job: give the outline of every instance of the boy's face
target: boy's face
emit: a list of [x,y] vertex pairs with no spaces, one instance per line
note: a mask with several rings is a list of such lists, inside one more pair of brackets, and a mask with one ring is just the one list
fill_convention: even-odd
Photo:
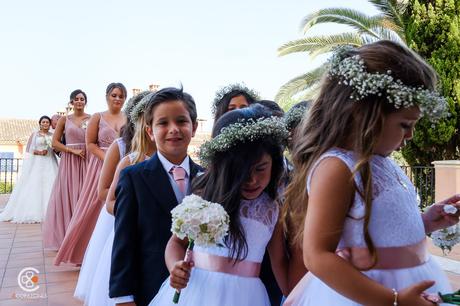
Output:
[[194,136],[197,128],[197,123],[193,124],[191,120],[189,112],[184,102],[179,100],[174,100],[161,103],[153,108],[153,118],[151,126],[146,129],[152,141],[156,142],[157,150],[171,162],[175,164],[180,164],[187,155],[187,149],[192,137]]

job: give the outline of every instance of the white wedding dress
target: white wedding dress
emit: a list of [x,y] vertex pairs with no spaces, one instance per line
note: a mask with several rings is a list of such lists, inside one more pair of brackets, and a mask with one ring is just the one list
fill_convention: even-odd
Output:
[[[49,131],[45,136],[39,132],[35,132],[30,137],[22,167],[20,177],[14,186],[13,191],[5,208],[0,214],[0,221],[10,221],[14,223],[36,223],[42,222],[46,214],[47,207],[55,178],[58,172],[58,161],[50,146],[52,135]],[[47,150],[48,152],[45,156],[33,154],[34,150]]]

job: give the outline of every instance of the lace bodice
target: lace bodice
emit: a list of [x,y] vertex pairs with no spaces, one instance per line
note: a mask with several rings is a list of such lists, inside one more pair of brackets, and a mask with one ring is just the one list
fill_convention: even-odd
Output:
[[108,148],[118,135],[118,132],[115,131],[104,118],[102,112],[100,115],[98,134],[98,146],[101,148]]
[[[417,243],[425,237],[425,230],[418,206],[419,199],[412,183],[399,166],[390,158],[374,155],[371,161],[373,188],[373,201],[369,227],[369,232],[376,247],[402,246]],[[344,228],[339,247],[348,247],[355,246],[366,247],[363,234],[363,226],[365,211],[365,205],[360,195],[356,193],[354,197],[354,201],[345,220]],[[309,192],[311,176],[319,162],[329,157],[339,158],[353,172],[356,162],[356,158],[353,152],[339,149],[331,149],[321,156],[312,168],[307,178],[307,188]],[[357,175],[355,181],[358,188],[362,188],[361,178]]]
[[47,141],[50,143],[52,138],[52,133],[47,133],[46,135],[40,134],[42,133],[37,132],[35,137],[34,138],[32,146],[32,150],[49,150],[51,149]]
[[[245,259],[246,260],[257,262],[261,262],[265,253],[266,247],[271,238],[278,219],[279,211],[279,207],[276,201],[272,200],[267,194],[263,193],[256,200],[242,200],[240,206],[240,218],[248,247],[248,253]],[[230,251],[228,247],[210,247],[206,248],[198,246],[195,246],[194,250],[211,254],[216,255],[229,257]]]

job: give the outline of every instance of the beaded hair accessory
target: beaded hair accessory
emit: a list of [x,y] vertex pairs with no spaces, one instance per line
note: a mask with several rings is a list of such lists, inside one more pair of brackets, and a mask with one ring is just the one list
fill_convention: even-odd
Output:
[[260,100],[260,96],[259,93],[249,88],[243,83],[234,83],[236,84],[231,84],[221,88],[221,89],[216,92],[212,107],[212,113],[215,114],[217,109],[217,107],[225,96],[233,91],[241,91],[246,93],[250,96],[255,100]]
[[133,107],[130,114],[131,118],[131,121],[134,123],[138,122],[139,119],[143,114],[151,98],[155,93],[156,92],[145,91],[141,93],[138,95],[143,95],[142,99]]
[[133,120],[132,115],[135,108],[145,97],[146,96],[152,92],[149,91],[144,91],[130,98],[126,104],[124,110],[123,110],[127,117],[128,117],[128,121],[132,122],[133,124],[138,120]]
[[350,46],[346,46],[337,49],[329,62],[330,68],[328,73],[329,77],[339,77],[339,84],[343,84],[353,88],[353,92],[350,97],[351,100],[359,101],[371,95],[383,96],[384,95],[389,103],[393,104],[396,109],[403,108],[407,108],[416,105],[419,107],[423,115],[427,116],[430,121],[434,122],[444,117],[448,116],[448,105],[446,99],[437,92],[420,87],[413,87],[405,85],[402,81],[393,77],[391,69],[383,73],[371,73],[367,71],[364,60],[359,55],[347,56],[354,48]]
[[300,122],[304,115],[308,109],[308,106],[300,106],[296,107],[291,107],[285,114],[284,118],[285,124],[287,129],[290,130],[294,129]]
[[281,144],[285,142],[288,137],[289,133],[282,119],[275,117],[270,117],[266,118],[252,119],[242,120],[229,125],[221,129],[220,133],[212,139],[207,141],[201,145],[199,152],[199,157],[202,164],[207,165],[218,152],[223,152],[239,144],[269,137]]

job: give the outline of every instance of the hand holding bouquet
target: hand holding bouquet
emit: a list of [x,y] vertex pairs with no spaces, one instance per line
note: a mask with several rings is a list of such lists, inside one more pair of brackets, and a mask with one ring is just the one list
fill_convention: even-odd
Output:
[[[196,195],[192,194],[184,198],[181,204],[177,206],[171,211],[172,217],[172,225],[171,232],[181,239],[187,238],[189,242],[184,261],[187,262],[191,261],[192,252],[195,244],[202,246],[212,246],[222,244],[225,236],[227,235],[229,227],[229,216],[223,207],[219,204],[207,201]],[[173,303],[178,303],[181,292],[177,289],[173,299]]]

